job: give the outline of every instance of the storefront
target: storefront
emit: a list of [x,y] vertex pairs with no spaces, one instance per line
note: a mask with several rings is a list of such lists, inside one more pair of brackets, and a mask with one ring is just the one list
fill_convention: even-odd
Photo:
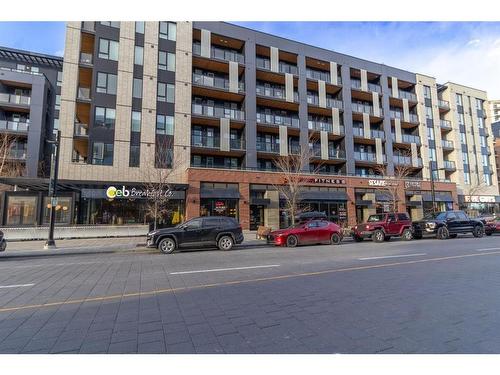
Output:
[[[454,209],[454,200],[452,195],[450,192],[442,191],[435,191],[435,195],[434,202],[436,211],[448,211]],[[433,199],[431,191],[422,191],[422,196],[423,214],[425,215],[429,213],[433,212]]]
[[239,202],[240,196],[238,188],[238,184],[232,183],[221,183],[205,182],[201,184],[200,195],[200,216],[225,216],[232,217],[238,220],[239,218]]
[[460,195],[458,197],[460,209],[468,213],[468,215],[472,217],[485,216],[493,215],[498,216],[500,215],[500,196],[474,195],[468,196]]

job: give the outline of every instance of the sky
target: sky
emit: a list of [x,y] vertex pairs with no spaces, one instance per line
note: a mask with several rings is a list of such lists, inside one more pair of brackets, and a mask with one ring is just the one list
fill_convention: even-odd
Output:
[[[354,56],[418,73],[434,76],[440,84],[450,81],[488,91],[489,99],[500,99],[500,22],[233,22],[236,24]],[[0,45],[15,48],[62,56],[64,50],[65,26],[63,22],[0,22]]]

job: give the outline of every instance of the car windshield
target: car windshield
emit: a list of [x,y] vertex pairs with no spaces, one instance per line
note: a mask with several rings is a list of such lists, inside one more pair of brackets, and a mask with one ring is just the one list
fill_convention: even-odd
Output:
[[384,215],[380,214],[376,215],[370,215],[367,221],[368,222],[376,222],[383,221],[384,217]]

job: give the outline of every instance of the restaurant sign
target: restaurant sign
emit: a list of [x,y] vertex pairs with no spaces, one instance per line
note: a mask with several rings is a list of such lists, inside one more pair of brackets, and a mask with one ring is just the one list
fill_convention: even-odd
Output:
[[464,196],[464,201],[467,203],[494,203],[497,201],[496,200],[495,196],[466,196],[468,195]]

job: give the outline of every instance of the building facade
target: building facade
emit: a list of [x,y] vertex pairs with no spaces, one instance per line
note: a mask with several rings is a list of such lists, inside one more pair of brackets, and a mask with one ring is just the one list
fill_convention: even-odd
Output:
[[[302,209],[324,211],[331,220],[347,226],[365,220],[369,214],[389,210],[390,204],[382,187],[395,181],[390,178],[404,166],[407,170],[406,180],[399,182],[398,210],[408,211],[415,220],[432,207],[432,189],[439,209],[451,209],[473,203],[480,194],[481,206],[468,207],[478,212],[498,210],[498,186],[495,160],[488,151],[493,149],[489,119],[485,115],[486,93],[451,83],[440,85],[432,78],[222,22],[166,22],[68,22],[67,27],[60,109],[61,149],[59,171],[61,194],[66,199],[68,210],[60,224],[120,224],[145,222],[143,191],[145,184],[161,170],[167,170],[172,196],[171,207],[165,220],[167,226],[198,215],[226,215],[236,217],[245,229],[255,229],[259,226],[283,227],[291,222],[276,186],[285,182],[275,163],[276,159],[309,150],[312,158],[302,172],[307,185],[301,201]],[[466,186],[481,182],[482,192],[471,194]],[[22,185],[28,191],[37,190],[33,181]],[[107,193],[110,188],[121,192],[111,198]]]
[[489,108],[489,117],[492,123],[500,122],[500,100],[491,100],[488,102]]

